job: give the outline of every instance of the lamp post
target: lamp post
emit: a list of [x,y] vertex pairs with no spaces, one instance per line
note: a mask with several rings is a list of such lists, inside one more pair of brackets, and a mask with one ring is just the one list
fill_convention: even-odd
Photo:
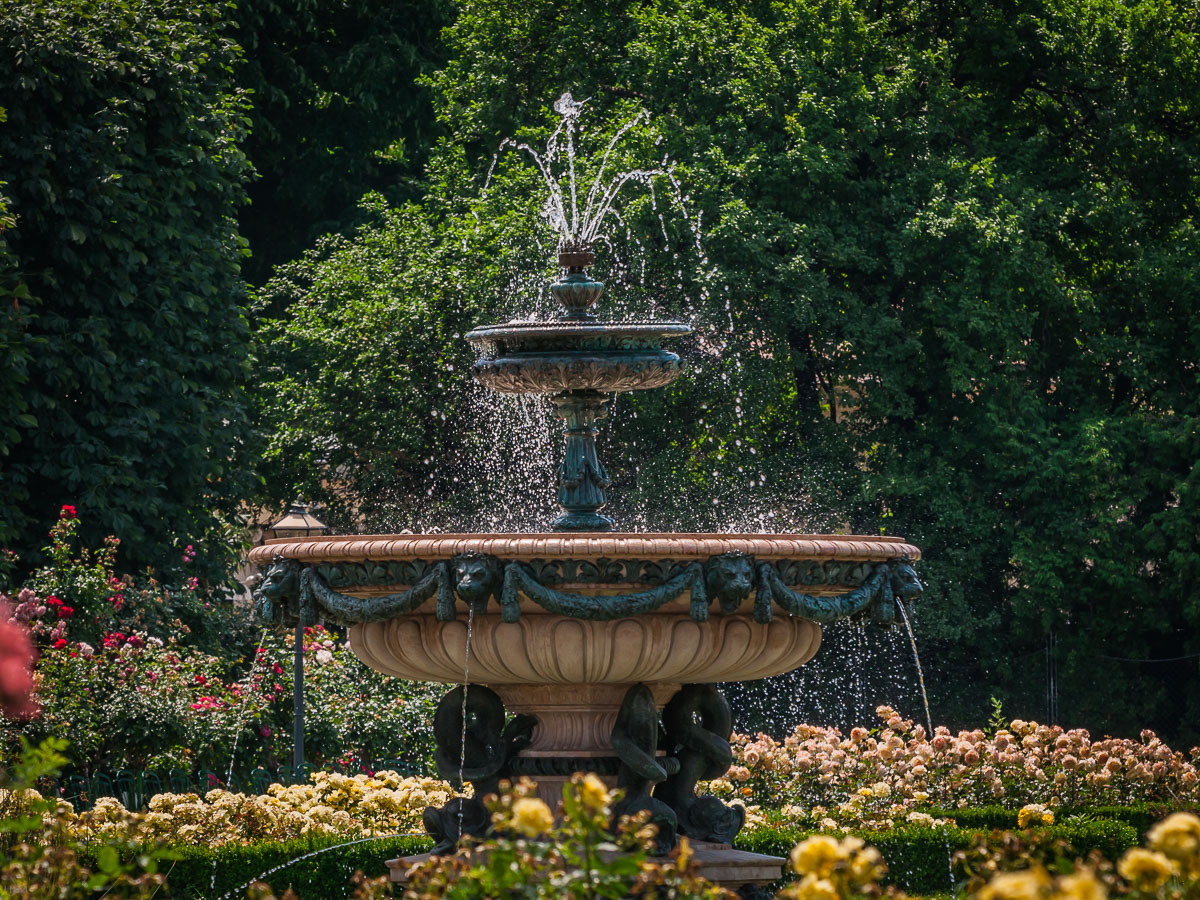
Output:
[[[304,671],[303,650],[304,628],[302,624],[296,623],[294,637],[293,695],[294,717],[293,739],[294,743],[293,765],[297,770],[304,762]],[[264,538],[292,538],[320,536],[329,533],[326,525],[309,513],[307,504],[297,498],[291,505],[285,516],[264,531]]]

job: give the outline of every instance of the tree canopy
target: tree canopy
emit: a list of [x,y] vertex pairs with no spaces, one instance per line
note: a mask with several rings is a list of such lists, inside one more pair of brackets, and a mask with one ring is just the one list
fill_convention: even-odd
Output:
[[[408,416],[380,415],[369,455],[375,474],[386,455],[451,471],[441,454],[472,431],[472,406],[453,409],[467,390],[454,335],[497,309],[508,261],[529,255],[530,177],[499,166],[485,208],[514,210],[507,218],[471,211],[502,137],[547,132],[552,100],[568,89],[599,118],[649,109],[705,231],[706,263],[677,274],[703,338],[691,350],[697,373],[658,395],[623,397],[607,437],[621,503],[638,506],[637,525],[677,529],[763,524],[904,533],[924,548],[928,591],[916,614],[927,647],[932,647],[937,702],[968,720],[993,693],[1031,715],[1044,712],[1046,635],[1055,634],[1061,708],[1074,721],[1127,732],[1148,723],[1169,732],[1196,718],[1197,659],[1150,665],[1115,661],[1195,655],[1198,617],[1197,382],[1200,336],[1197,284],[1197,10],[1169,3],[1068,0],[1035,3],[677,2],[464,4],[447,34],[448,63],[430,79],[444,136],[433,153],[420,233],[370,225],[348,244],[306,259],[306,287],[292,281],[292,311],[267,331],[272,354],[293,346],[316,308],[341,307],[339,278],[363,285],[365,271],[389,272],[380,307],[421,327],[389,350],[413,378],[430,359],[429,330],[456,366],[423,374]],[[304,421],[350,415],[343,391],[327,403],[302,353],[280,387],[306,414],[273,427],[295,445],[344,444]],[[336,375],[354,395],[368,381],[382,392],[384,368],[341,366]],[[662,284],[674,274],[634,224]],[[327,334],[342,345],[350,320]],[[431,277],[443,298],[429,307]],[[401,487],[395,505],[418,494]]]
[[122,561],[131,569],[178,559],[177,539],[201,541],[224,527],[253,475],[237,458],[249,435],[242,389],[248,370],[249,332],[238,265],[244,248],[234,220],[249,169],[239,144],[245,130],[246,97],[231,79],[237,50],[219,3],[132,0],[74,3],[40,0],[6,6],[0,20],[0,81],[9,116],[0,129],[0,174],[12,219],[4,230],[0,274],[6,295],[1,392],[9,403],[0,434],[0,541],[25,555],[35,554],[63,503],[81,510],[94,546],[107,533],[123,538]]
[[0,83],[8,120],[0,123],[0,466],[0,539],[27,552],[64,502],[97,532],[120,534],[127,563],[160,564],[180,536],[213,535],[239,506],[317,499],[338,529],[532,529],[550,518],[556,446],[545,405],[489,396],[469,380],[469,327],[543,309],[553,265],[539,174],[516,153],[497,153],[505,137],[543,143],[558,121],[551,104],[566,90],[583,101],[580,173],[595,173],[609,138],[634,118],[612,166],[673,162],[685,217],[669,184],[627,197],[594,270],[609,284],[604,311],[686,316],[698,333],[681,345],[691,371],[668,389],[621,396],[601,437],[614,482],[611,513],[631,529],[841,531],[902,533],[923,548],[927,592],[915,612],[937,706],[953,721],[976,721],[992,694],[1018,715],[1045,715],[1047,660],[1056,664],[1060,716],[1095,729],[1195,738],[1200,714],[1200,383],[1197,199],[1200,195],[1200,8],[1163,0],[925,2],[657,0],[404,3],[247,0],[243,3],[42,0],[6,6],[0,18]]
[[250,202],[239,211],[239,226],[253,254],[244,267],[248,282],[265,282],[273,266],[297,257],[321,235],[353,226],[358,199],[369,190],[382,191],[395,201],[419,192],[419,175],[435,128],[430,93],[416,79],[441,61],[440,29],[450,21],[450,5],[444,0],[241,0],[233,11],[237,26],[235,34],[243,52],[237,67],[237,83],[249,91],[251,128],[243,146],[257,172],[248,189]]

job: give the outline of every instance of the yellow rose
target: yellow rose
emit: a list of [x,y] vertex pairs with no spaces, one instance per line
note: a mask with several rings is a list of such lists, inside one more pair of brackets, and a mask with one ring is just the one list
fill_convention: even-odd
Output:
[[1154,825],[1147,834],[1147,842],[1150,848],[1157,850],[1178,864],[1181,870],[1188,873],[1200,873],[1200,819],[1195,814],[1180,812],[1171,815]]
[[1042,804],[1027,804],[1018,813],[1018,824],[1022,829],[1037,825],[1052,825],[1055,820],[1054,813]]
[[823,878],[831,874],[838,862],[846,858],[837,840],[829,835],[815,835],[794,846],[790,854],[790,860],[793,871],[803,875],[812,875]]
[[1107,892],[1105,887],[1090,869],[1082,868],[1073,874],[1064,876],[1058,879],[1056,896],[1065,900],[1106,900]]
[[857,885],[864,886],[876,881],[884,874],[883,860],[879,852],[873,847],[865,847],[854,854],[851,860],[849,871],[851,880]]
[[1153,892],[1163,885],[1176,871],[1175,865],[1166,856],[1159,852],[1142,848],[1130,848],[1120,859],[1117,867],[1119,874],[1140,890]]
[[1050,880],[1044,869],[1037,867],[1032,869],[998,874],[977,893],[977,900],[1040,900],[1048,891],[1051,885]]
[[839,895],[833,883],[827,879],[817,877],[810,874],[801,879],[794,887],[792,896],[800,900],[839,900]]
[[609,792],[607,787],[600,778],[593,773],[589,773],[580,781],[580,799],[584,806],[594,810],[601,810],[607,805],[609,798]]
[[549,831],[554,825],[553,815],[547,804],[538,798],[519,798],[513,802],[511,822],[513,828],[528,837],[537,837]]

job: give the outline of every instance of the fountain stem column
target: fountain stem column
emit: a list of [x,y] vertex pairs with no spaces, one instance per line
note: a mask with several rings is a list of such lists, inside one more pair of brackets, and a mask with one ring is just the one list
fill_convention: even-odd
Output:
[[552,524],[554,531],[610,531],[614,526],[614,520],[597,512],[607,503],[606,491],[611,482],[597,455],[595,437],[598,431],[595,423],[607,417],[608,395],[595,390],[573,390],[555,394],[551,398],[557,416],[564,420],[565,452],[559,475],[558,501],[565,511]]

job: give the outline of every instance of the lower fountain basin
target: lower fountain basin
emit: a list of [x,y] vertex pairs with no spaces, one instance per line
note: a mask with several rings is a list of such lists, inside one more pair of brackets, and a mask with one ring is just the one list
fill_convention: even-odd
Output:
[[[913,597],[921,588],[910,566],[921,552],[900,538],[833,535],[737,535],[572,533],[517,535],[389,535],[274,540],[252,551],[251,562],[271,565],[256,593],[257,612],[267,621],[308,623],[323,617],[350,625],[350,645],[358,657],[377,670],[406,679],[483,686],[487,693],[473,695],[498,730],[506,715],[526,730],[520,748],[503,761],[505,777],[532,776],[543,799],[555,803],[572,772],[590,771],[614,785],[636,726],[679,697],[708,697],[708,715],[726,702],[704,685],[761,678],[793,671],[813,657],[821,641],[821,623],[860,614],[891,623],[897,600]],[[446,772],[454,773],[455,741],[468,739],[464,725],[434,721]],[[466,721],[467,690],[454,689],[439,704],[438,717]],[[453,814],[437,811],[436,832],[455,825]],[[501,746],[499,731],[475,750]],[[656,743],[657,725],[641,737]]]
[[[280,557],[311,568],[324,584],[344,597],[385,598],[407,590],[441,566],[454,587],[443,603],[429,592],[395,616],[377,611],[356,621],[350,631],[351,648],[370,666],[398,677],[448,683],[473,682],[491,685],[579,685],[725,682],[760,678],[789,672],[808,661],[820,645],[820,625],[810,617],[761,613],[764,565],[782,590],[784,585],[814,597],[843,595],[862,586],[882,562],[919,558],[919,548],[893,537],[821,535],[589,534],[511,535],[395,535],[273,540],[251,552],[251,561],[264,564]],[[522,583],[501,602],[501,583],[515,575]]]
[[[720,615],[698,623],[686,612],[661,612],[607,621],[591,621],[525,611],[517,623],[504,623],[499,615],[478,615],[467,621],[441,622],[431,611],[383,622],[358,624],[350,630],[350,646],[361,660],[381,672],[412,680],[484,684],[497,692],[510,712],[535,715],[539,720],[524,758],[543,757],[580,760],[612,757],[611,734],[623,697],[634,684],[647,684],[660,708],[683,684],[752,680],[792,671],[811,659],[820,645],[821,627],[810,620],[782,617],[763,625],[748,615]],[[552,799],[562,786],[547,781],[547,796]],[[527,774],[550,774],[533,768]]]

